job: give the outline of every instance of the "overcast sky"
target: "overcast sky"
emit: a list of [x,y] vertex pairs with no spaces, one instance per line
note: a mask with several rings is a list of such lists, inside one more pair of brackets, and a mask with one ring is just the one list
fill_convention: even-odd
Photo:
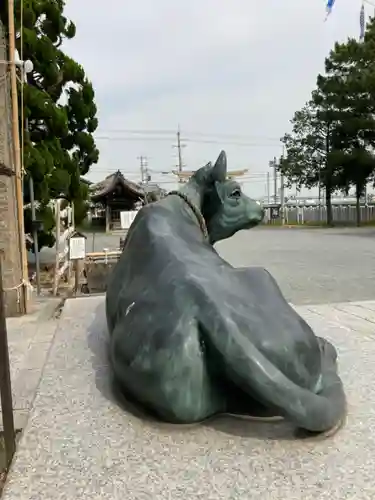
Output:
[[[247,194],[263,197],[267,188],[265,180],[269,160],[281,153],[280,137],[290,128],[289,120],[310,96],[318,73],[323,71],[324,59],[336,40],[342,41],[349,37],[358,37],[361,0],[337,0],[332,15],[325,23],[325,0],[191,0],[184,2],[180,0],[107,0],[97,8],[94,0],[68,0],[65,14],[76,23],[77,36],[64,47],[85,69],[94,86],[98,108],[99,128],[96,134],[100,155],[100,162],[92,167],[89,178],[96,181],[119,169],[131,180],[139,181],[139,155],[147,156],[153,179],[167,189],[174,186],[166,183],[174,177],[155,173],[172,170],[176,163],[176,131],[180,123],[183,147],[183,159],[187,169],[194,169],[215,158],[222,148],[227,151],[229,169],[249,169],[243,180]],[[373,14],[374,8],[366,4],[366,15]],[[146,131],[136,135],[137,130]]]

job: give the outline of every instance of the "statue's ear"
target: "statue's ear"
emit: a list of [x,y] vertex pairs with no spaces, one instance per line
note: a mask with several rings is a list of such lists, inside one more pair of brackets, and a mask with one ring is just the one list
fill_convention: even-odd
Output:
[[211,171],[211,175],[212,181],[216,182],[223,182],[226,180],[227,172],[227,159],[225,151],[221,151],[221,152],[214,166]]
[[212,167],[212,163],[208,162],[205,166],[200,168],[196,171],[194,173],[191,178],[196,181],[198,184],[203,185],[207,184],[208,179],[212,178],[211,177]]
[[214,184],[215,189],[217,196],[221,203],[223,203],[225,198],[225,188],[223,183],[219,181],[215,181]]

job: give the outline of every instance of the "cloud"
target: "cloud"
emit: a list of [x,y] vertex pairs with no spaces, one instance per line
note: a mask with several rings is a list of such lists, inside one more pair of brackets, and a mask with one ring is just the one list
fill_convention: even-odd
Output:
[[[171,170],[175,160],[174,133],[179,123],[184,144],[184,160],[189,168],[195,168],[217,155],[222,147],[227,151],[230,168],[248,168],[251,174],[265,173],[246,178],[246,190],[256,197],[264,194],[268,161],[282,152],[278,139],[289,129],[289,120],[308,98],[315,84],[317,74],[323,70],[325,57],[336,41],[359,35],[359,4],[350,0],[338,0],[330,19],[324,24],[324,0],[270,0],[263,2],[251,0],[192,0],[183,3],[170,0],[139,0],[135,2],[107,0],[104,9],[94,9],[92,0],[69,0],[65,12],[77,25],[77,37],[65,46],[70,54],[83,65],[94,85],[99,112],[100,128],[97,133],[101,154],[100,163],[92,168],[90,178],[98,180],[119,168],[133,180],[139,179],[137,155],[149,156],[149,165],[154,171]],[[123,131],[135,129],[169,131],[159,134],[132,134]],[[154,174],[154,179],[165,183],[173,177]]]

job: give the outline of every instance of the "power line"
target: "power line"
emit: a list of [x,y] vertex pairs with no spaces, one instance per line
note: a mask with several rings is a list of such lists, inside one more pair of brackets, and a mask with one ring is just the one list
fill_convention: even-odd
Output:
[[197,143],[208,144],[218,144],[223,146],[224,145],[232,145],[242,147],[264,147],[268,145],[269,144],[250,142],[241,142],[226,140],[219,140],[211,139],[213,140],[207,139],[197,139],[185,138],[186,143],[187,142]]
[[166,141],[170,142],[171,141],[171,137],[131,137],[119,136],[117,137],[101,135],[96,135],[94,136],[95,140],[99,140],[118,141]]
[[[236,177],[241,177],[241,179],[250,179],[248,180],[255,179],[253,180],[259,179],[261,180],[267,176],[267,172],[253,172],[255,173],[250,173],[239,176],[233,176]],[[151,169],[146,168],[150,175],[153,174],[157,176],[175,178],[175,174],[173,172],[159,171],[155,171]],[[105,174],[110,175],[118,171],[118,169],[92,169],[87,175],[94,174]],[[139,177],[139,170],[135,171],[122,171],[123,175],[128,176],[133,176]]]
[[[231,145],[241,147],[264,147],[273,144],[268,144],[252,142],[238,142],[227,140],[223,141],[223,140],[196,139],[185,137],[184,140],[186,142],[200,144],[217,144],[223,146],[227,145]],[[132,142],[141,141],[155,141],[157,142],[170,141],[170,138],[166,137],[146,137],[148,138],[140,137],[121,137],[99,136],[95,136],[95,140],[102,141],[111,141],[115,142],[128,141]]]
[[[280,142],[280,137],[260,136],[238,134],[212,133],[197,131],[185,131],[185,135],[189,136],[208,137],[239,139],[247,141],[252,140],[262,140],[275,141]],[[174,135],[177,133],[173,130],[157,129],[145,129],[141,130],[133,129],[106,129],[101,132],[106,135],[115,133],[135,135]]]
[[[240,177],[244,179],[261,178],[266,176],[268,172],[251,172],[245,173]],[[152,174],[165,177],[171,176],[175,177],[175,173],[172,171],[158,171],[151,169],[147,167],[147,171],[148,171],[150,175]],[[106,174],[110,175],[118,171],[117,167],[108,169],[104,168],[95,169],[90,170],[89,174],[101,173],[102,174],[106,173]],[[133,170],[129,171],[123,171],[122,174],[129,176],[139,176],[139,170]],[[146,160],[146,157],[142,157]]]
[[[238,182],[248,184],[261,184],[265,185],[266,183],[266,177],[263,179],[259,178],[255,179],[243,179],[242,177],[238,177]],[[171,184],[175,184],[177,181],[175,177],[174,179],[158,180],[155,181],[155,184],[162,185]]]

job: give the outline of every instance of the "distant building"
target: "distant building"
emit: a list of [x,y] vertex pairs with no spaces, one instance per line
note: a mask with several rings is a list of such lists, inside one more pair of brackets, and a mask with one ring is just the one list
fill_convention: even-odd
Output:
[[126,179],[120,170],[107,176],[103,181],[96,183],[91,183],[89,187],[91,205],[90,212],[90,218],[93,225],[105,228],[106,232],[114,230],[121,229],[121,218],[120,213],[124,211],[133,211],[138,209],[143,205],[161,198],[164,191],[156,183],[150,183],[146,185],[138,184]]
[[146,197],[145,201],[148,202],[153,202],[158,200],[166,196],[167,192],[167,191],[163,189],[156,183],[152,182],[147,182],[149,183],[142,183],[141,186],[143,189],[145,193]]

